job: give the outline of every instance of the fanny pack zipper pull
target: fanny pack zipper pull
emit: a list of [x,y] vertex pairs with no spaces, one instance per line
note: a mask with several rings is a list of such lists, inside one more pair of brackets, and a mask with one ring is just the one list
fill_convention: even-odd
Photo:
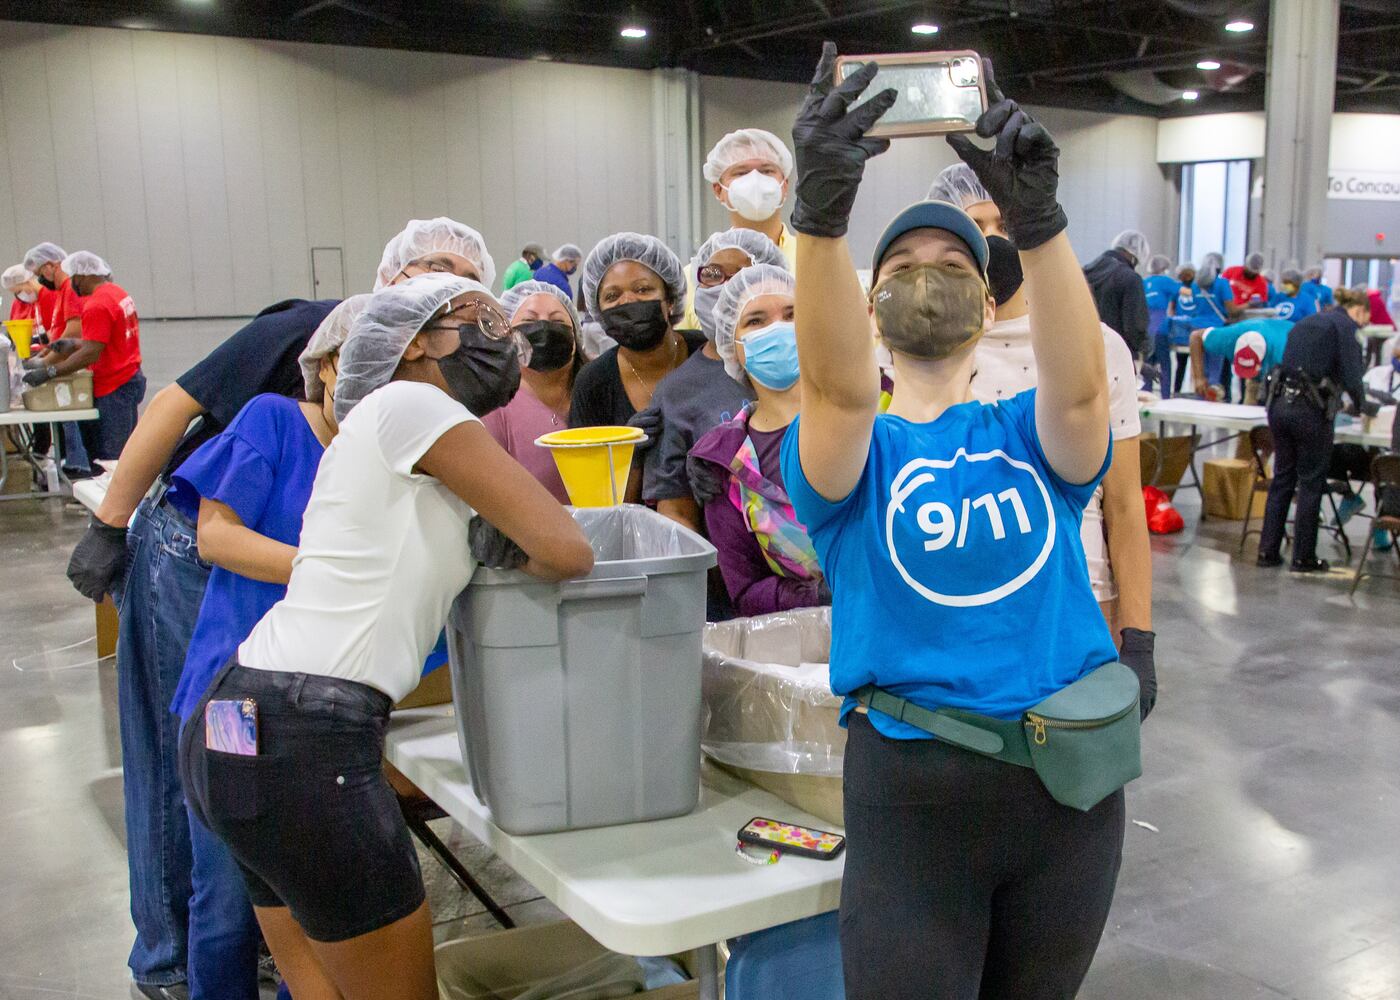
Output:
[[1047,741],[1046,720],[1032,713],[1027,713],[1027,722],[1034,727],[1033,738],[1035,744],[1041,746],[1045,745]]

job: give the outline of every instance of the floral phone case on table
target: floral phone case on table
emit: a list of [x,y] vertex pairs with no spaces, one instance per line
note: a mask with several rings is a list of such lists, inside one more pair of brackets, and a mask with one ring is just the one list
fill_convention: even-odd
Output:
[[845,846],[845,838],[840,835],[764,818],[754,818],[740,830],[738,836],[741,843],[772,848],[784,853],[821,860],[832,860],[841,854]]

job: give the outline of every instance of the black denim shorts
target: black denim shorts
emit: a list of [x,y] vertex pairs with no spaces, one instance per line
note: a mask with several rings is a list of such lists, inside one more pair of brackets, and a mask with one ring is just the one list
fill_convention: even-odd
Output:
[[[387,695],[357,682],[316,675],[258,670],[231,663],[215,679],[181,732],[179,764],[187,801],[199,820],[225,843],[240,866],[253,904],[260,907],[286,906],[311,939],[324,942],[343,941],[381,928],[414,912],[426,898],[418,860],[396,796],[382,773],[383,744],[391,702]],[[205,748],[204,706],[210,699],[247,699],[257,702],[259,754],[245,757]]]

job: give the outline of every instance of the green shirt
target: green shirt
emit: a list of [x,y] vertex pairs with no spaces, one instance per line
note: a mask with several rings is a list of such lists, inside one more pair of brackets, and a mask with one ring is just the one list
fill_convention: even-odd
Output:
[[522,259],[516,259],[505,271],[502,280],[502,290],[508,290],[518,284],[530,279],[534,275],[531,267]]

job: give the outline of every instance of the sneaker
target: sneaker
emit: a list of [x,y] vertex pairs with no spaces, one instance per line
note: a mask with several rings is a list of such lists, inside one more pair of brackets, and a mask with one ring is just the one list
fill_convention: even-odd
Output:
[[1364,502],[1360,496],[1354,493],[1348,493],[1339,503],[1335,520],[1338,527],[1343,526],[1354,516],[1364,508]]
[[82,469],[75,467],[63,466],[62,471],[63,475],[71,482],[75,482],[95,478],[98,474],[89,469]]
[[1373,551],[1382,552],[1390,550],[1392,546],[1392,538],[1389,532],[1382,529],[1375,529],[1374,531],[1372,547]]
[[1290,572],[1307,574],[1316,573],[1326,573],[1330,571],[1331,567],[1328,561],[1320,559],[1314,559],[1307,562],[1294,561],[1290,566]]
[[1256,566],[1263,568],[1274,568],[1282,565],[1284,559],[1279,555],[1268,555],[1260,553],[1256,561]]
[[154,1000],[189,1000],[190,995],[187,983],[177,983],[164,986],[153,984],[145,984],[137,982],[132,984],[140,996]]

